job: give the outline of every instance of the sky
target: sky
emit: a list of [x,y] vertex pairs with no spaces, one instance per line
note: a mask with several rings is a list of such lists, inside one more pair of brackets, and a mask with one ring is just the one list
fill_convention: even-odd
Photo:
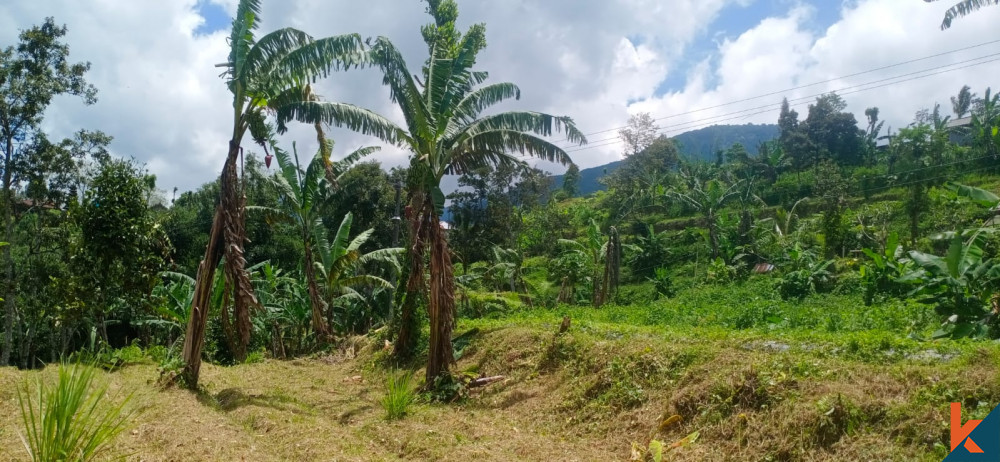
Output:
[[[500,109],[534,110],[572,117],[591,142],[586,147],[570,146],[557,134],[551,140],[564,147],[581,168],[598,166],[622,157],[615,133],[634,113],[649,112],[667,136],[714,124],[776,123],[780,100],[786,96],[803,117],[815,95],[838,89],[861,124],[867,107],[877,106],[887,127],[907,126],[917,111],[940,103],[945,114],[951,112],[949,99],[966,83],[981,96],[988,85],[1000,89],[1000,7],[989,7],[955,22],[949,31],[938,28],[951,0],[929,3],[917,0],[459,0],[461,28],[476,23],[486,23],[488,47],[480,54],[477,68],[490,72],[491,81],[509,81],[521,86],[522,99],[503,104]],[[88,78],[99,90],[98,103],[86,107],[78,98],[58,97],[45,116],[44,129],[53,138],[68,136],[79,129],[102,130],[113,136],[112,152],[144,162],[162,190],[191,190],[214,179],[221,170],[232,125],[231,98],[214,64],[226,61],[228,28],[238,0],[6,0],[0,3],[0,47],[14,45],[18,32],[51,16],[68,26],[72,60],[92,62]],[[430,20],[419,0],[265,0],[260,33],[291,25],[317,37],[348,33],[388,37],[400,48],[412,69],[418,69],[427,54],[418,29]],[[316,84],[322,98],[361,105],[401,122],[376,69],[340,72]],[[333,130],[336,157],[378,141],[341,129]],[[282,143],[310,152],[316,148],[309,127],[297,126],[280,138]],[[386,167],[404,164],[407,153],[389,145],[374,157]],[[562,173],[562,165],[536,164],[554,173]]]

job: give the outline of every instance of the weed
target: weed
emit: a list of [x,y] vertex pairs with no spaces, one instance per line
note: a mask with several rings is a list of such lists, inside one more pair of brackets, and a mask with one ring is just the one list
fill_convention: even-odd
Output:
[[54,386],[39,379],[33,390],[27,383],[17,394],[26,436],[21,436],[25,447],[33,461],[60,461],[64,460],[85,461],[94,460],[108,451],[110,442],[126,427],[134,412],[126,409],[130,396],[113,406],[105,404],[108,389],[106,384],[96,384],[96,368],[78,363],[72,365],[59,365],[58,378]]
[[413,374],[412,372],[406,372],[398,375],[393,374],[388,377],[385,384],[386,394],[381,401],[382,406],[386,412],[386,418],[389,420],[396,420],[401,419],[408,414],[410,406],[415,402],[416,394],[411,385]]
[[249,352],[246,357],[243,363],[246,364],[253,364],[260,363],[264,361],[266,357],[266,350],[262,348],[262,349],[255,351]]
[[845,435],[853,434],[863,422],[864,413],[852,403],[838,394],[836,398],[829,397],[821,399],[817,404],[818,416],[813,429],[813,436],[816,443],[822,447],[829,447],[838,441]]

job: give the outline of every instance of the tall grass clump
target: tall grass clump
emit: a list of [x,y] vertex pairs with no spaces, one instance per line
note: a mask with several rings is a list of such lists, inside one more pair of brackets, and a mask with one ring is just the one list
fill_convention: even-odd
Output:
[[124,430],[134,412],[125,409],[132,396],[128,396],[116,405],[107,404],[108,386],[95,380],[97,369],[89,365],[77,364],[59,366],[57,382],[50,384],[39,378],[35,384],[26,383],[18,391],[18,399],[25,432],[21,439],[33,462],[68,461],[92,461],[105,454],[109,449],[109,443]]
[[389,420],[397,420],[403,418],[408,412],[409,407],[416,401],[416,391],[411,387],[413,372],[406,372],[402,374],[391,374],[386,380],[385,386],[386,390],[386,394],[382,399],[381,403],[386,412],[386,418]]

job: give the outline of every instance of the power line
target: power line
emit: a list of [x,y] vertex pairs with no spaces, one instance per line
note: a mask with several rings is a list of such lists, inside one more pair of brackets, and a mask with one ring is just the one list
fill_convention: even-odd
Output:
[[[785,89],[716,105],[692,110],[685,112],[661,117],[653,120],[658,121],[718,108],[780,94],[787,92],[857,76],[914,63],[959,52],[973,49],[997,43],[1000,43],[1000,39],[977,44],[940,53],[867,70],[826,80],[798,86]],[[626,127],[622,126],[609,129],[588,133],[585,136],[600,134],[619,130]],[[567,141],[567,139],[563,139],[555,142],[556,143]]]
[[[964,61],[922,70],[892,77],[844,87],[834,90],[791,99],[788,102],[800,101],[789,106],[799,106],[805,103],[809,103],[814,98],[833,92],[840,92],[885,82],[891,82],[886,85],[881,85],[869,88],[841,93],[847,95],[876,88],[880,88],[890,85],[932,76],[943,73],[997,61],[1000,53],[996,53]],[[746,109],[681,123],[660,128],[656,132],[676,131],[677,127],[701,122],[722,117],[763,109],[773,110],[780,107],[782,103],[771,103],[764,105]],[[901,80],[894,82],[895,80],[929,72],[936,71],[910,79]],[[618,136],[595,141],[599,143],[619,139]],[[762,113],[756,112],[742,117],[743,118]],[[945,69],[956,65],[967,64],[969,65]],[[583,146],[579,149],[585,149],[590,146]]]
[[[915,72],[847,87],[830,91],[844,96],[907,82],[980,65],[1000,61],[1000,53],[966,61]],[[738,119],[744,119],[756,115],[768,113],[780,108],[781,103],[770,104],[672,125],[658,129],[656,133],[663,134],[682,131],[688,131],[713,125],[726,121]],[[569,153],[613,145],[621,142],[619,138],[615,137],[598,140],[597,143],[565,150]],[[804,100],[788,106],[792,107],[799,106],[810,103],[810,99],[830,93],[827,92],[793,99],[788,101]],[[944,69],[959,64],[964,64],[971,61],[979,61],[962,66]],[[760,111],[746,114],[745,112],[764,109]],[[935,72],[925,73],[936,69],[940,69]],[[877,83],[883,83],[879,85],[869,86]],[[921,73],[926,74],[909,77]],[[986,58],[994,58],[983,61]]]

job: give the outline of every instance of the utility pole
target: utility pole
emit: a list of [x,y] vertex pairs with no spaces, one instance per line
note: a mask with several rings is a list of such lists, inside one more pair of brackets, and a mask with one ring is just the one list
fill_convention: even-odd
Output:
[[400,210],[400,196],[402,185],[400,180],[396,180],[394,184],[395,194],[395,215],[392,219],[394,223],[394,226],[392,242],[393,247],[398,247],[399,243],[399,235],[401,223]]

